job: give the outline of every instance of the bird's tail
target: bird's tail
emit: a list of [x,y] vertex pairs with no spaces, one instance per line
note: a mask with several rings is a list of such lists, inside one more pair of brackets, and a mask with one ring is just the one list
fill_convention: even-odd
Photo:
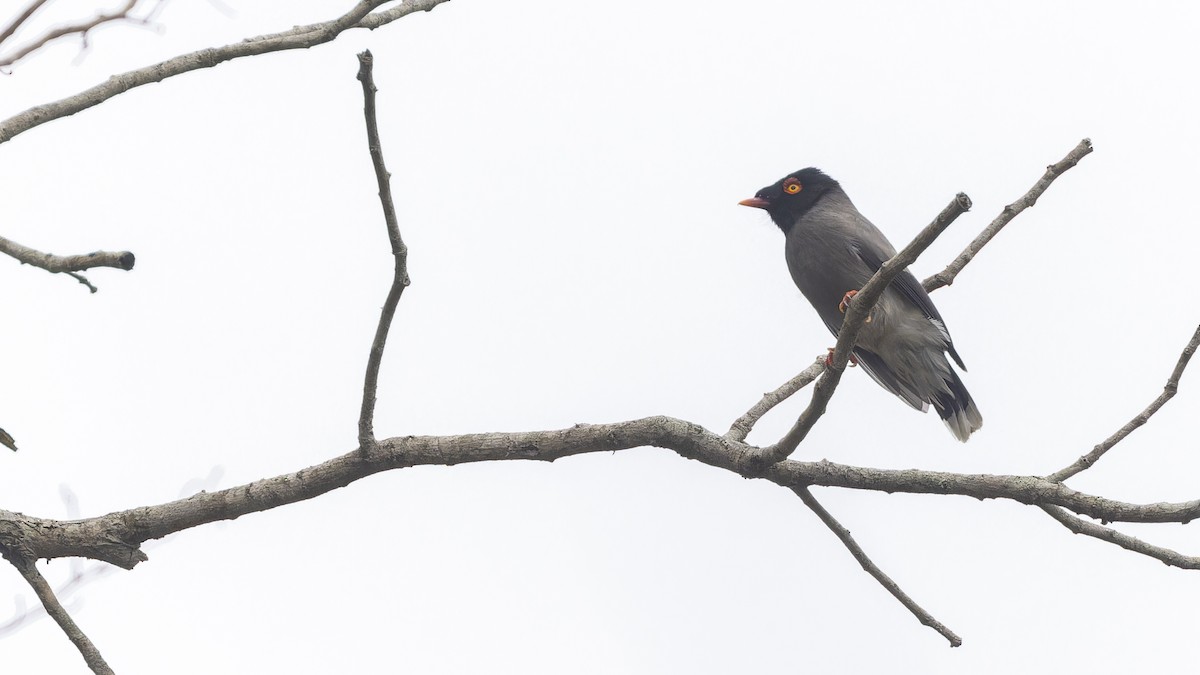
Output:
[[951,432],[959,441],[966,442],[970,434],[982,427],[982,417],[976,405],[959,376],[953,369],[947,368],[951,377],[946,381],[950,391],[939,392],[935,395],[932,402],[939,415]]

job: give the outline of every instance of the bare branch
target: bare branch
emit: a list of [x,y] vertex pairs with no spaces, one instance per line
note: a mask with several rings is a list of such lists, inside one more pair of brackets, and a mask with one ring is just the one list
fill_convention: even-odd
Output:
[[98,650],[86,635],[81,630],[58,600],[49,584],[37,569],[35,560],[12,555],[10,551],[4,551],[4,555],[18,570],[30,585],[41,601],[47,612],[56,622],[79,651],[90,669],[98,675],[112,675],[113,671],[107,664]]
[[112,77],[104,83],[55,102],[33,107],[0,123],[0,143],[6,142],[20,134],[44,123],[86,110],[128,90],[198,69],[209,68],[234,59],[278,51],[308,48],[331,41],[347,30],[356,27],[375,28],[418,11],[428,11],[449,0],[408,0],[399,6],[378,14],[368,22],[363,22],[370,12],[390,0],[361,0],[349,12],[334,20],[300,27],[277,33],[248,39],[218,48],[205,49],[176,57],[160,63]]
[[84,254],[61,256],[41,252],[0,236],[0,252],[14,258],[22,263],[31,265],[53,273],[77,272],[99,267],[109,267],[128,271],[133,269],[135,262],[135,255],[128,251],[110,252],[100,251]]
[[803,371],[773,391],[764,394],[761,400],[735,421],[725,435],[727,439],[740,442],[744,441],[754,426],[766,413],[801,389],[808,385],[826,370],[826,355],[822,355],[811,365]]
[[99,290],[77,271],[100,267],[110,267],[130,271],[135,263],[135,257],[130,251],[112,252],[99,251],[87,254],[66,256],[59,256],[40,252],[0,236],[0,252],[14,258],[24,264],[29,264],[46,270],[52,273],[62,273],[75,279],[89,289],[92,294]]
[[376,116],[375,94],[377,90],[373,81],[373,55],[367,50],[357,55],[360,65],[357,77],[363,85],[364,109],[369,151],[375,171],[380,198],[394,261],[394,273],[393,280],[384,304],[370,351],[364,384],[359,423],[359,448],[367,449],[375,445],[373,421],[378,383],[378,375],[391,324],[403,291],[411,283],[406,266],[407,248],[401,237],[390,186],[390,174],[385,166]]
[[885,263],[859,291],[847,310],[830,364],[822,378],[816,383],[810,404],[801,414],[794,426],[781,440],[763,451],[763,457],[768,462],[779,462],[792,453],[822,415],[838,384],[848,362],[859,333],[871,311],[893,279],[913,262],[950,224],[971,207],[971,201],[965,193],[959,193],[930,224],[925,227],[910,244]]
[[1061,482],[1093,466],[1105,453],[1135,430],[1146,423],[1164,404],[1176,395],[1180,379],[1192,356],[1200,345],[1200,326],[1198,326],[1191,339],[1183,350],[1161,394],[1140,413],[1107,439],[1094,447],[1092,451],[1078,459],[1070,465],[1046,477],[1050,481]]
[[0,428],[0,444],[14,451],[17,451],[16,443],[12,436],[3,430],[5,429]]
[[8,56],[0,59],[0,68],[7,67],[12,65],[55,40],[72,35],[80,35],[86,43],[88,32],[104,24],[120,21],[132,21],[143,22],[129,15],[139,0],[127,0],[123,6],[111,12],[106,13],[100,12],[92,19],[62,26],[48,31]]
[[994,236],[1019,214],[1026,209],[1033,206],[1053,181],[1063,173],[1073,167],[1085,156],[1093,151],[1090,139],[1085,138],[1058,163],[1048,166],[1043,176],[1028,192],[1015,202],[1006,206],[996,218],[942,271],[924,280],[923,285],[928,292],[944,286],[951,285],[962,270]]
[[1200,557],[1181,554],[1173,550],[1147,543],[1137,538],[1098,524],[1087,521],[1070,514],[1060,507],[1041,505],[1042,510],[1076,534],[1084,534],[1116,545],[1131,551],[1157,559],[1168,565],[1185,569],[1200,569]]
[[801,499],[841,541],[866,572],[874,578],[892,595],[917,618],[920,623],[935,630],[948,640],[951,647],[961,646],[962,642],[961,638],[919,605],[899,587],[897,583],[879,568],[852,537],[850,531],[838,521],[820,504],[805,486],[792,489]]
[[22,25],[32,17],[40,8],[46,4],[49,0],[35,0],[31,4],[6,27],[0,31],[0,46],[20,29]]
[[832,463],[785,461],[763,467],[760,449],[727,439],[690,422],[662,416],[609,424],[575,426],[567,429],[527,432],[395,437],[378,441],[369,454],[356,450],[312,467],[221,491],[206,492],[157,506],[140,507],[93,518],[64,521],[36,518],[0,509],[0,548],[25,551],[31,560],[78,556],[99,560],[130,570],[147,557],[139,548],[143,542],[211,522],[230,519],[313,498],[379,472],[421,465],[454,465],[479,461],[528,460],[552,461],[563,457],[596,452],[612,452],[646,446],[671,449],[683,457],[750,478],[761,478],[789,489],[814,485],[875,491],[996,498],[1037,506],[1059,506],[1079,514],[1108,521],[1156,523],[1186,523],[1200,516],[1200,499],[1176,503],[1131,504],[1085,493],[1037,476],[966,474],[920,470],[885,470]]

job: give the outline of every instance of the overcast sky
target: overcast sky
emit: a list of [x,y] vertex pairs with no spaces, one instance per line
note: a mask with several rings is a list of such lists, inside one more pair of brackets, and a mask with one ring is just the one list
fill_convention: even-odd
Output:
[[[939,270],[1001,210],[1086,136],[1097,148],[986,249],[953,286],[933,293],[970,371],[963,376],[986,421],[966,446],[853,369],[797,457],[869,466],[1042,475],[1067,465],[1136,414],[1157,394],[1197,323],[1195,160],[1199,147],[1197,4],[1089,2],[586,2],[456,0],[371,33],[359,30],[320,48],[244,59],[163,81],[31,131],[0,147],[0,235],[52,253],[132,249],[135,271],[94,270],[95,296],[74,281],[0,258],[0,424],[18,439],[20,453],[0,456],[0,508],[65,519],[61,485],[76,493],[84,517],[178,498],[188,482],[219,473],[213,490],[299,469],[353,449],[365,357],[392,270],[363,129],[356,51],[375,53],[381,129],[414,281],[402,301],[381,377],[376,431],[380,436],[544,429],[667,413],[722,432],[764,393],[797,373],[834,342],[786,273],[782,235],[764,214],[736,202],[805,165],[826,169],[899,248],[961,190],[976,204],[913,267],[919,278]],[[1036,509],[1006,502],[817,489],[816,493],[888,574],[965,642],[953,651],[874,582],[791,492],[648,448],[541,463],[512,462],[390,471],[309,502],[187,531],[147,546],[150,562],[101,577],[73,596],[74,616],[119,673],[439,673],[1155,672],[1193,664],[1200,576],[1071,533]],[[126,25],[96,32],[83,58],[75,41],[47,49],[0,78],[0,119],[176,54],[337,16],[352,2],[214,3],[174,1],[159,15],[160,32]],[[1070,486],[1132,503],[1197,499],[1199,373],[1190,373],[1167,408]],[[0,641],[4,673],[86,672],[59,628],[43,618]],[[1200,530],[1172,525],[1118,528],[1196,555]],[[807,390],[766,417],[749,440],[776,441],[807,402]],[[15,602],[36,603],[15,570],[0,569],[0,624]],[[61,582],[70,563],[56,559],[46,573]]]

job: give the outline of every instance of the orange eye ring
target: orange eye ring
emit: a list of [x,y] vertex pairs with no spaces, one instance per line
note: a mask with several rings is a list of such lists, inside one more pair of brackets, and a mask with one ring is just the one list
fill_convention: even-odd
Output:
[[800,192],[802,188],[798,182],[791,182],[784,185],[784,191],[789,194],[796,194]]

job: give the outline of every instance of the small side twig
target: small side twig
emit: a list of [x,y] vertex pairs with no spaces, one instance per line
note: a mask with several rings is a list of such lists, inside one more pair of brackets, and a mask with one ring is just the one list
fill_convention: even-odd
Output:
[[1173,550],[1147,543],[1137,538],[1080,518],[1069,513],[1061,507],[1049,505],[1039,505],[1042,510],[1076,534],[1084,534],[1117,545],[1127,550],[1154,558],[1170,566],[1191,570],[1200,569],[1200,557],[1184,555]]
[[368,50],[358,54],[359,68],[357,78],[362,84],[364,99],[364,110],[370,155],[374,166],[380,197],[394,261],[394,274],[392,283],[383,307],[370,351],[364,383],[358,435],[360,449],[366,450],[375,444],[373,421],[378,383],[378,375],[390,327],[399,301],[404,290],[410,283],[406,265],[407,249],[400,234],[390,186],[390,175],[385,166],[377,124],[375,98],[376,88],[373,81],[373,56]]
[[911,264],[951,224],[971,207],[971,199],[964,193],[959,193],[906,247],[885,263],[859,291],[846,313],[830,363],[825,374],[815,386],[810,404],[801,414],[794,426],[780,441],[764,449],[763,456],[768,463],[776,463],[785,459],[792,453],[822,415],[838,384],[848,362],[859,333],[871,311],[893,279]]
[[1047,480],[1061,482],[1093,466],[1102,456],[1136,429],[1143,425],[1177,393],[1179,381],[1191,358],[1200,345],[1200,326],[1198,326],[1192,337],[1181,353],[1175,367],[1165,385],[1161,394],[1140,413],[1107,439],[1094,447],[1091,452],[1078,458],[1074,463],[1047,476]]
[[79,651],[90,669],[98,675],[112,675],[113,671],[106,663],[99,651],[87,636],[81,630],[58,600],[49,584],[36,567],[35,561],[5,554],[27,581],[41,601],[47,612],[56,622]]
[[792,488],[797,495],[840,540],[865,571],[878,581],[883,587],[917,618],[920,623],[935,630],[948,640],[951,647],[961,646],[963,640],[950,629],[935,618],[918,604],[898,586],[898,584],[879,568],[852,537],[850,531],[838,521],[816,500],[807,487]]
[[827,356],[823,354],[811,365],[803,371],[773,391],[764,394],[761,400],[735,421],[725,435],[727,439],[739,442],[743,442],[758,421],[768,412],[776,406],[809,384],[825,371],[826,367],[825,362]]
[[14,451],[17,451],[16,443],[12,436],[0,428],[0,444]]
[[1014,218],[1027,208],[1032,207],[1055,179],[1073,167],[1084,157],[1093,151],[1091,140],[1085,138],[1058,163],[1048,166],[1042,178],[1018,200],[1006,206],[998,216],[942,271],[924,280],[923,285],[928,292],[944,286],[951,285],[962,270],[980,251],[993,238]]

